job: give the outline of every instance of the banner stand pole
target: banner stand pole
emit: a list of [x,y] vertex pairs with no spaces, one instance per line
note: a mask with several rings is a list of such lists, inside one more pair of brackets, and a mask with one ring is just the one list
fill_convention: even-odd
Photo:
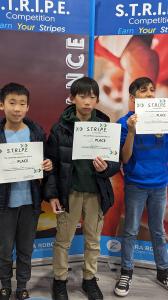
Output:
[[95,0],[89,0],[91,1],[90,6],[90,11],[91,11],[90,15],[90,19],[89,34],[89,54],[88,71],[88,75],[93,78],[94,74],[94,42],[95,26],[95,8],[96,4]]

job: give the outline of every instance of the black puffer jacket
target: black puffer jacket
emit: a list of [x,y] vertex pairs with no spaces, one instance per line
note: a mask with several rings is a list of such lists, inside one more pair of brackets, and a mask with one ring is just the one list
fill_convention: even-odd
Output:
[[[37,141],[35,142],[42,141],[44,144],[44,148],[45,150],[46,141],[45,134],[43,130],[40,126],[28,119],[24,119],[24,123],[29,127],[30,131],[30,141]],[[33,204],[35,213],[39,213],[40,212],[41,200],[42,199],[40,181],[38,180],[32,180],[31,183],[31,191]],[[7,211],[8,207],[9,200],[11,188],[11,183],[3,183],[5,184],[0,184],[0,211]],[[6,120],[4,119],[0,121],[0,143],[6,143],[5,133],[4,132],[4,128]]]
[[[45,188],[45,199],[58,198],[65,209],[69,212],[69,207],[68,202],[71,186],[73,166],[72,163],[72,148],[73,142],[74,122],[67,122],[61,117],[60,121],[52,127],[48,140],[47,147],[47,157],[53,161],[56,181],[56,186],[51,185],[47,184]],[[114,201],[114,197],[112,187],[109,178],[118,172],[121,164],[114,162],[108,162],[108,168],[103,172],[99,173],[95,171],[95,174],[99,192],[100,192],[101,202],[101,207],[104,214],[112,205]],[[109,118],[100,111],[96,110],[96,117],[97,121],[109,121]],[[72,110],[75,110],[75,105],[69,106],[64,113],[71,113]]]

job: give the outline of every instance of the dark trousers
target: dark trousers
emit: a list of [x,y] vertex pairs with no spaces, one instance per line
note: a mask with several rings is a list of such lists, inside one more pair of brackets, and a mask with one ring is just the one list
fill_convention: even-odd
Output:
[[27,282],[31,276],[31,258],[33,247],[33,243],[36,231],[38,220],[38,215],[34,214],[32,205],[26,205],[16,208],[9,208],[7,212],[0,212],[0,279],[3,287],[11,287],[11,279],[13,275],[12,267],[13,263],[13,254],[14,244],[16,247],[16,272],[17,288],[25,288]]

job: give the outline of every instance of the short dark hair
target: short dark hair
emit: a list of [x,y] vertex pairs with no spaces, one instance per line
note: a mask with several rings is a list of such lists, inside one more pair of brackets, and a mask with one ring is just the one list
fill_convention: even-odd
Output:
[[142,77],[138,78],[131,83],[129,87],[129,94],[133,95],[134,97],[135,95],[137,90],[141,89],[140,88],[148,86],[151,83],[155,88],[155,84],[154,83],[150,78],[146,77]]
[[11,83],[5,85],[5,87],[4,85],[0,91],[0,101],[4,103],[6,96],[10,94],[24,95],[27,96],[27,104],[29,104],[29,94],[30,96],[28,89],[24,86],[20,84],[11,82]]
[[95,97],[96,95],[98,100],[99,98],[99,87],[97,82],[93,79],[85,76],[85,77],[80,78],[74,81],[71,86],[70,91],[71,95],[74,97],[78,94],[91,95],[91,93],[94,93]]

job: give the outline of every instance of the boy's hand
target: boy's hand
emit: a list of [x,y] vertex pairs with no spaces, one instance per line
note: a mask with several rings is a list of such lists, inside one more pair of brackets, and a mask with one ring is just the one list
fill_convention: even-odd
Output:
[[47,159],[43,161],[42,166],[43,170],[47,171],[51,171],[53,169],[53,165],[51,160],[49,159]]
[[138,115],[134,114],[130,116],[127,121],[128,128],[129,132],[134,133],[136,132],[136,126],[137,120],[137,116]]
[[106,170],[108,165],[107,164],[105,160],[104,160],[100,157],[95,157],[97,158],[93,160],[93,164],[97,172],[102,172]]
[[51,207],[53,211],[53,213],[58,214],[64,212],[64,210],[61,206],[58,198],[54,198],[56,199],[51,199],[50,202]]

